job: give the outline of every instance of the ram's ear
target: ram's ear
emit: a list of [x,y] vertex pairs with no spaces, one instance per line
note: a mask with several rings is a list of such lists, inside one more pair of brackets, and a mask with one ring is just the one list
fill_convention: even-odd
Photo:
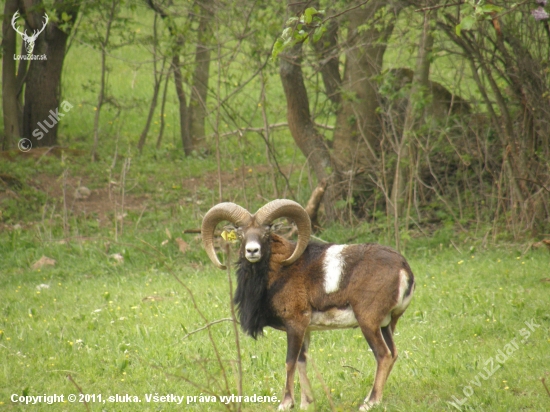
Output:
[[282,229],[284,225],[283,222],[280,221],[276,223],[271,223],[268,225],[264,225],[264,227],[267,227],[269,232],[278,232]]
[[242,240],[244,236],[244,227],[239,227],[235,226],[233,230],[236,235],[236,237],[240,240]]

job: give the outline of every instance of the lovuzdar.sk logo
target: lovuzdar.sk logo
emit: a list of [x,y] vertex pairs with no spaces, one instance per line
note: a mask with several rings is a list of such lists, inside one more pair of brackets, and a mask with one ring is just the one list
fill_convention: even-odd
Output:
[[27,55],[14,55],[14,60],[47,60],[47,56],[45,54],[39,55],[34,55],[33,52],[36,40],[40,34],[44,31],[49,20],[48,16],[45,12],[44,17],[44,22],[42,28],[39,30],[33,30],[32,35],[28,35],[26,30],[22,31],[17,25],[17,21],[20,16],[19,10],[13,15],[12,22],[12,26],[17,33],[21,36],[25,44]]

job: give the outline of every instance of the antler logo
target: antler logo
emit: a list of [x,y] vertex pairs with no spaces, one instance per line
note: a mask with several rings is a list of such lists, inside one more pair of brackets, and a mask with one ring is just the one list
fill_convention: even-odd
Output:
[[18,28],[17,24],[17,20],[20,16],[19,10],[13,15],[12,22],[12,26],[17,33],[21,35],[23,40],[25,43],[25,47],[29,55],[32,55],[36,39],[38,38],[39,34],[43,32],[49,20],[48,16],[45,12],[44,17],[44,24],[40,30],[34,30],[32,35],[30,36],[26,34],[26,30],[22,31]]

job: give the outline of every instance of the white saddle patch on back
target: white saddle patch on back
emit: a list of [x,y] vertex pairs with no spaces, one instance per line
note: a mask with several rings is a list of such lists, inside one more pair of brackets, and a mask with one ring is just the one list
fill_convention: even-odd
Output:
[[307,330],[325,330],[347,328],[351,328],[357,326],[358,324],[352,309],[350,307],[343,309],[333,308],[327,311],[322,312],[320,311],[312,311],[311,320]]
[[342,256],[343,251],[347,245],[333,245],[326,250],[323,262],[324,276],[324,284],[326,294],[338,291],[345,262]]

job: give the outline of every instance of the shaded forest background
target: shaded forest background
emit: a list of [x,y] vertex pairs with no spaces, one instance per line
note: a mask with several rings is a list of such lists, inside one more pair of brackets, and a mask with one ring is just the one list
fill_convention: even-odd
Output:
[[[397,247],[410,230],[429,236],[433,228],[446,226],[496,239],[501,235],[517,238],[542,236],[550,232],[550,7],[545,0],[516,1],[307,1],[303,2],[198,0],[192,1],[135,1],[103,0],[90,2],[6,0],[3,13],[2,44],[2,162],[17,162],[23,152],[16,148],[26,138],[33,145],[30,154],[42,147],[71,149],[95,163],[109,164],[124,152],[123,174],[132,157],[149,155],[154,162],[194,159],[216,167],[217,179],[213,202],[229,200],[246,205],[278,197],[294,198],[304,205],[317,184],[326,189],[318,225],[381,221],[392,229]],[[248,166],[265,170],[261,199],[249,200],[246,190],[228,193],[222,172],[247,173]],[[47,54],[47,60],[14,60],[14,54],[28,54],[19,34],[11,27],[17,10],[22,16],[15,22],[29,33],[42,27],[46,12],[50,20],[36,41],[33,54]],[[6,210],[0,219],[14,223],[18,214],[9,212],[9,175],[3,176],[1,203]],[[63,101],[72,106],[57,122],[50,118],[51,110],[62,112]],[[302,180],[293,178],[293,173],[307,176],[307,189],[299,188]],[[46,122],[52,126],[44,133],[37,126]]]

